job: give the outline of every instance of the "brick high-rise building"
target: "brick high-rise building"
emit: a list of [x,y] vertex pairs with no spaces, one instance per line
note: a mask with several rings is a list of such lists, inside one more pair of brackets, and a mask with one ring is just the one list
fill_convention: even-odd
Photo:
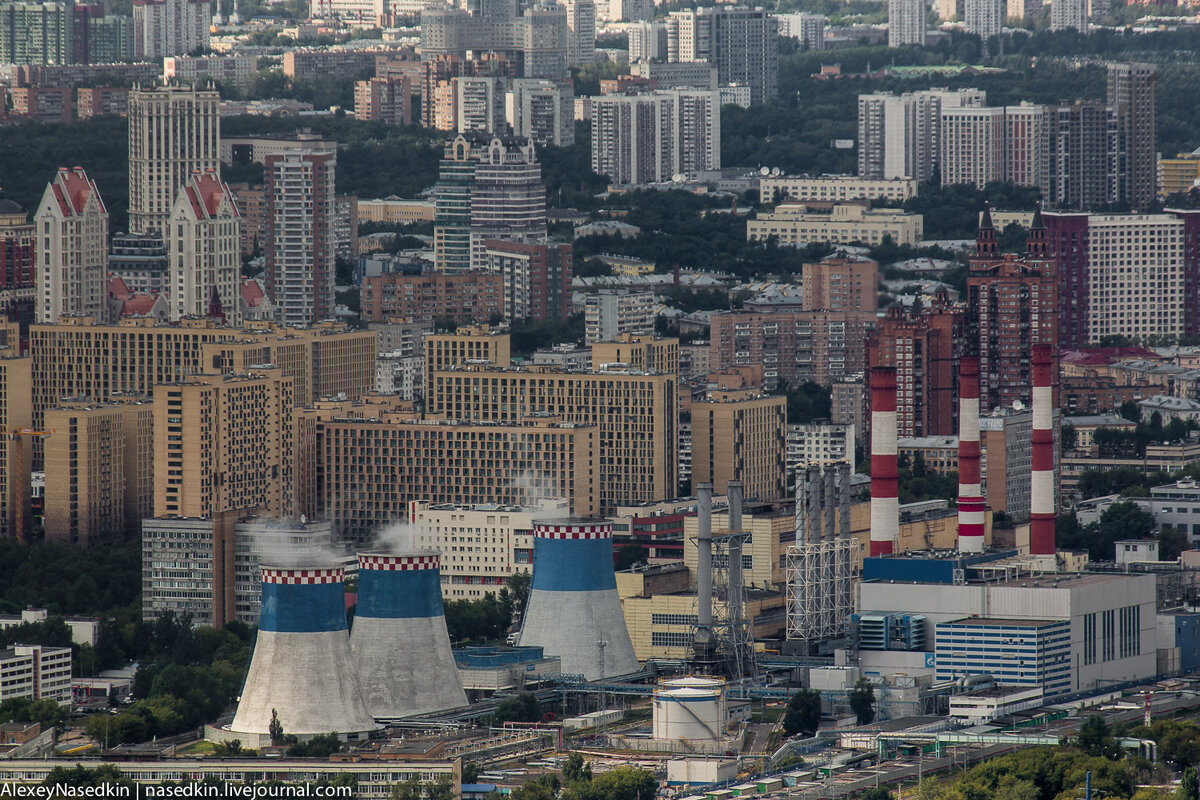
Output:
[[389,125],[408,125],[412,123],[412,87],[409,77],[396,76],[385,78],[377,77],[355,83],[355,118],[359,120],[384,122]]
[[692,483],[711,482],[717,495],[726,495],[729,480],[742,480],[746,497],[765,501],[785,498],[787,491],[786,447],[787,439],[787,401],[782,395],[763,395],[750,390],[711,390],[704,401],[693,401],[691,409],[692,441]]
[[109,215],[97,187],[82,168],[60,168],[55,178],[47,187],[35,216],[36,235],[37,321],[51,324],[64,314],[100,315],[103,300],[108,260],[108,229]]
[[488,239],[484,241],[487,272],[503,277],[504,317],[509,320],[534,319],[560,319],[570,315],[573,254],[572,244],[547,241],[515,241],[504,239]]
[[446,318],[456,324],[485,323],[496,317],[503,317],[505,308],[504,277],[500,274],[471,272],[452,275],[434,272],[420,275],[407,275],[396,273],[365,277],[362,284],[361,306],[364,319],[376,322],[382,322],[394,317],[409,317],[420,319]]
[[868,259],[860,259],[829,257],[815,263],[808,263],[803,266],[802,283],[802,311],[875,311],[878,307],[878,264]]
[[809,380],[825,386],[861,371],[864,361],[866,336],[875,324],[875,312],[795,311],[762,312],[733,311],[712,314],[710,331],[710,370],[717,370],[744,364],[762,364],[764,368],[764,388],[771,390],[783,385],[797,386]]
[[243,374],[190,376],[156,388],[154,394],[155,516],[211,517],[224,512],[257,510],[271,518],[290,518],[296,502],[293,480],[294,410],[293,382],[276,366]]
[[21,339],[27,339],[29,324],[35,320],[37,300],[37,287],[35,275],[36,253],[34,239],[34,227],[24,209],[18,204],[8,199],[0,199],[0,316],[20,325]]
[[868,344],[867,368],[886,366],[896,368],[897,392],[897,432],[902,437],[949,436],[957,434],[957,363],[964,350],[964,308],[954,304],[943,294],[938,296],[928,308],[906,310],[894,305],[878,320],[876,329]]
[[1026,254],[1000,254],[990,214],[985,212],[978,231],[975,257],[971,259],[968,276],[968,312],[966,336],[972,353],[978,355],[980,362],[980,406],[983,413],[998,407],[1010,407],[1017,399],[1028,407],[1032,402],[1031,350],[1034,344],[1050,344],[1053,363],[1052,374],[1056,375],[1059,341],[1059,287],[1053,264],[1047,254],[1045,225],[1039,210],[1031,226]]
[[129,225],[132,232],[163,234],[179,189],[197,172],[215,171],[219,176],[220,165],[219,96],[217,92],[200,90],[190,87],[162,87],[131,90],[128,97],[129,185]]
[[276,307],[278,321],[291,326],[305,325],[333,317],[335,309],[334,287],[336,266],[334,226],[336,153],[301,149],[265,157],[267,213],[271,221],[263,247],[265,255],[265,275],[267,291]]
[[241,274],[240,239],[240,216],[229,186],[221,182],[214,172],[194,175],[180,190],[173,208],[167,238],[169,246],[168,270],[172,320],[184,316],[213,316],[233,327],[241,325],[240,296]]

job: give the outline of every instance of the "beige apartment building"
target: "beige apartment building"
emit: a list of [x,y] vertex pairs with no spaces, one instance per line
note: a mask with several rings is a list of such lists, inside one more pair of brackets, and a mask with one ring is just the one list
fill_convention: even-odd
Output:
[[463,326],[454,333],[431,333],[426,335],[424,348],[426,384],[425,395],[428,400],[432,389],[432,373],[470,362],[485,363],[501,368],[511,367],[511,356],[510,337],[506,330],[491,329],[487,326]]
[[815,263],[807,263],[803,266],[802,285],[802,311],[876,311],[878,307],[878,264],[870,259],[838,258],[830,257]]
[[155,385],[175,382],[185,376],[203,372],[244,371],[255,364],[276,364],[295,382],[296,404],[306,405],[316,398],[342,393],[353,399],[373,390],[375,378],[375,334],[370,331],[349,331],[339,324],[328,323],[301,329],[284,329],[269,323],[255,323],[263,327],[252,331],[221,327],[209,319],[183,319],[176,325],[165,325],[149,318],[124,318],[115,325],[100,324],[92,317],[62,317],[57,324],[34,325],[29,329],[33,364],[33,405],[35,422],[40,424],[45,410],[67,397],[85,397],[99,403],[120,394],[153,395]]
[[31,397],[31,359],[20,355],[17,349],[0,348],[0,429],[4,433],[0,447],[0,535],[26,539],[30,532],[30,455],[31,442],[29,437],[12,435],[15,429],[26,428],[32,425]]
[[746,497],[762,500],[782,499],[786,493],[787,399],[781,395],[764,395],[748,389],[710,391],[704,401],[693,401],[691,413],[692,437],[692,483],[709,482],[715,494],[725,495],[730,480],[742,480]]
[[68,401],[45,412],[45,428],[53,432],[45,441],[45,508],[43,522],[46,540],[77,546],[108,544],[136,534],[141,519],[153,514],[153,405],[137,397],[128,397],[117,403],[93,404],[86,400]]
[[877,179],[863,178],[851,175],[823,175],[819,176],[782,176],[761,178],[759,182],[760,202],[765,204],[778,203],[786,199],[839,202],[882,199],[894,202],[903,202],[917,195],[917,181],[911,178]]
[[882,208],[872,209],[862,204],[827,204],[823,207],[809,203],[782,203],[771,212],[761,212],[747,223],[747,241],[766,241],[774,238],[778,243],[800,246],[820,242],[835,244],[858,243],[869,246],[879,245],[887,237],[897,244],[915,245],[923,238],[923,217],[918,214],[910,214],[898,209]]
[[600,369],[601,365],[618,363],[627,365],[638,370],[676,375],[679,369],[679,340],[675,338],[660,338],[651,334],[638,335],[621,333],[611,341],[595,342],[591,346],[593,369]]
[[325,513],[333,523],[335,534],[364,543],[388,525],[406,518],[411,501],[465,505],[492,503],[503,505],[536,505],[544,501],[565,500],[571,515],[595,516],[602,479],[597,456],[599,434],[596,427],[552,418],[526,418],[511,423],[423,420],[408,412],[386,412],[373,419],[333,419],[323,422],[321,470]]
[[244,374],[205,374],[189,376],[157,388],[154,394],[154,516],[212,517],[228,511],[259,510],[265,517],[288,518],[294,513],[294,408],[293,381],[276,366]]

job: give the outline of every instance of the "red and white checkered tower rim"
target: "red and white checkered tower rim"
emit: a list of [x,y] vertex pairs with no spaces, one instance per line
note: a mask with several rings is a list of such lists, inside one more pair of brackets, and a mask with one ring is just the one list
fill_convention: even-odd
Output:
[[897,417],[897,386],[895,369],[890,367],[875,367],[870,370],[871,411],[871,503],[870,552],[871,557],[890,554],[895,551],[899,536]]
[[1030,548],[1031,554],[1046,554],[1051,555],[1055,553],[1054,452],[1053,428],[1053,381],[1051,351],[1048,344],[1035,344],[1032,348],[1031,358],[1033,378],[1032,401],[1032,450]]
[[975,357],[965,356],[960,359],[959,386],[959,439],[958,462],[959,479],[958,496],[958,544],[960,552],[967,553],[982,552],[984,545],[985,521],[985,503],[982,495],[981,476],[981,458],[979,412],[979,360]]
[[612,539],[612,526],[609,522],[590,520],[581,522],[565,520],[534,521],[534,538],[571,540]]
[[269,584],[292,585],[307,585],[340,583],[344,582],[344,569],[340,567],[282,567],[264,565],[260,566],[262,582]]
[[410,571],[436,569],[440,569],[440,554],[433,552],[423,552],[407,554],[360,553],[357,557],[360,570],[394,571]]

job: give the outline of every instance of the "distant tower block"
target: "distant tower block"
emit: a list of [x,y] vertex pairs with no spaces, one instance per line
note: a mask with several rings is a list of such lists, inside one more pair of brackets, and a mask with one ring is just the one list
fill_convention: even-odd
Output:
[[440,587],[440,557],[433,551],[400,555],[358,554],[358,599],[350,643],[367,708],[376,719],[392,719],[465,706],[468,702],[456,669],[445,619]]
[[534,564],[530,593],[519,642],[521,646],[541,646],[546,654],[560,656],[562,673],[581,674],[589,681],[638,671],[638,666],[617,593],[614,573],[611,524],[601,520],[560,519],[534,522]]
[[303,736],[332,733],[353,738],[377,728],[365,705],[351,655],[345,610],[343,569],[339,567],[285,568],[263,565],[262,570],[262,604],[256,646],[231,729],[235,733],[267,735],[274,710],[285,733]]

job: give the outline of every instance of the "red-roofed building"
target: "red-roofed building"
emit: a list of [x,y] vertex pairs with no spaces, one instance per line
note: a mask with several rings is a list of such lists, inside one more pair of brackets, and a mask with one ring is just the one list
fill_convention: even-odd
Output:
[[152,317],[162,322],[168,321],[170,308],[168,299],[164,294],[150,293],[134,293],[120,276],[110,276],[107,287],[107,295],[104,321],[109,324],[115,324],[123,317]]
[[60,168],[52,183],[47,186],[35,217],[35,257],[37,281],[37,322],[54,323],[63,313],[98,317],[102,311],[107,270],[109,216],[95,184],[81,167],[70,168]]
[[180,191],[171,212],[169,227],[168,277],[171,300],[171,319],[176,320],[183,316],[216,317],[233,326],[241,325],[240,291],[240,215],[229,186],[221,181],[214,170],[193,174],[190,180]]
[[257,279],[244,279],[241,284],[240,301],[241,315],[242,321],[257,320],[274,320],[274,306],[266,295],[261,282]]

